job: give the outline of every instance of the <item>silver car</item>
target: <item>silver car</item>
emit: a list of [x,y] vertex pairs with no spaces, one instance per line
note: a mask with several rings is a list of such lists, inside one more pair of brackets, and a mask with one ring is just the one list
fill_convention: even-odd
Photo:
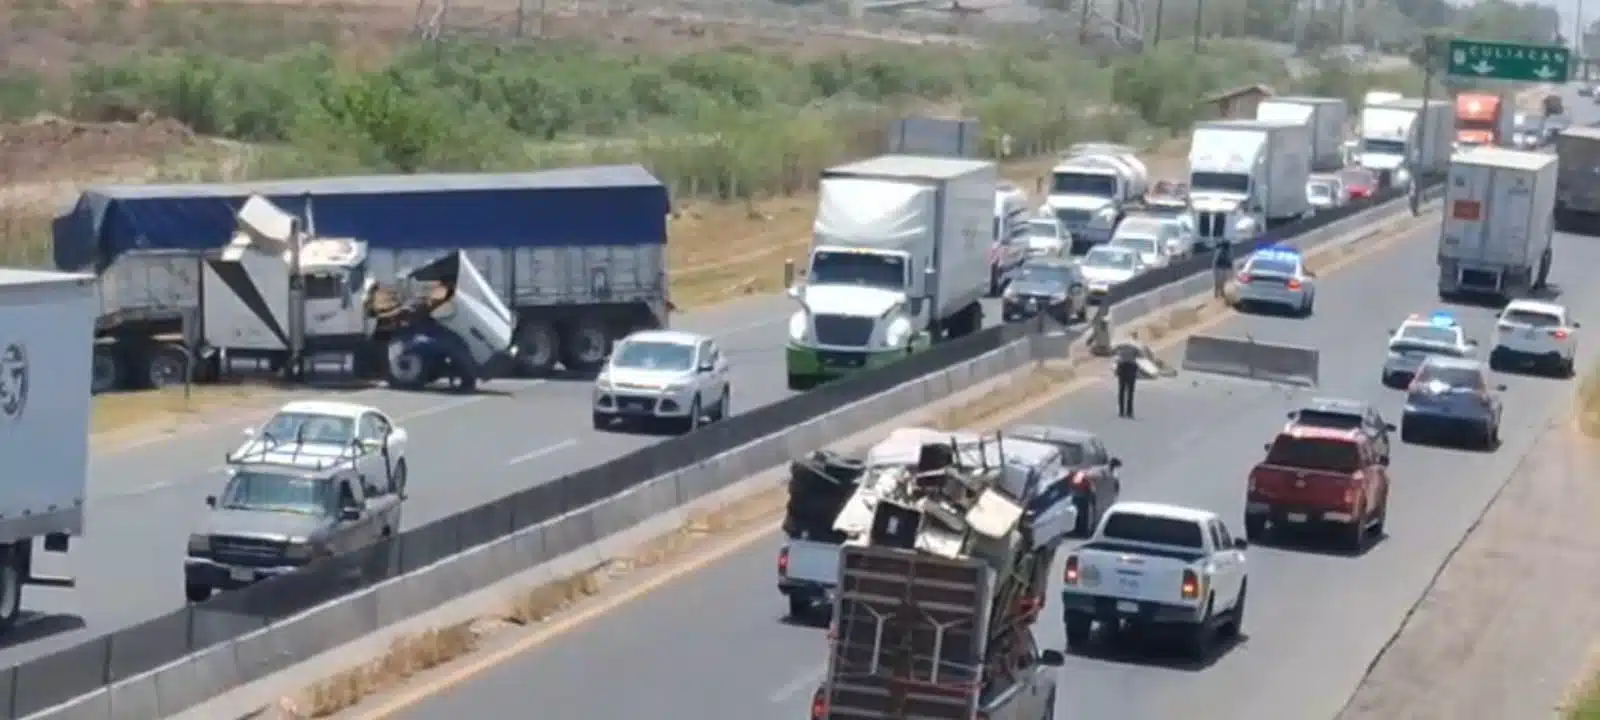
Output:
[[679,432],[689,432],[706,420],[721,421],[730,415],[731,391],[729,364],[714,339],[696,334],[676,331],[655,330],[636,333],[625,338],[616,345],[608,362],[595,381],[593,406],[594,429],[606,429],[615,421],[670,425]]
[[1452,317],[1438,312],[1429,317],[1413,315],[1391,333],[1387,345],[1387,353],[1381,376],[1384,385],[1393,388],[1403,388],[1410,384],[1418,370],[1429,357],[1470,358],[1477,344],[1465,336],[1463,329]]
[[1302,317],[1308,316],[1313,312],[1315,299],[1315,275],[1307,268],[1302,253],[1291,246],[1277,245],[1258,250],[1247,259],[1237,278],[1237,299],[1239,307],[1268,306],[1286,309]]

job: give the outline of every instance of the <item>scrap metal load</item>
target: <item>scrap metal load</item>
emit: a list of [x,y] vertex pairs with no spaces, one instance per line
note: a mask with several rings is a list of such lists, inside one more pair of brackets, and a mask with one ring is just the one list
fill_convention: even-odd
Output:
[[975,717],[987,681],[1003,677],[1011,657],[1033,642],[1030,630],[1042,606],[1055,550],[1077,523],[1068,492],[1068,473],[1056,446],[1024,440],[910,428],[898,430],[868,453],[857,488],[835,520],[834,529],[844,537],[828,670],[820,698],[828,718],[943,718],[969,720]]

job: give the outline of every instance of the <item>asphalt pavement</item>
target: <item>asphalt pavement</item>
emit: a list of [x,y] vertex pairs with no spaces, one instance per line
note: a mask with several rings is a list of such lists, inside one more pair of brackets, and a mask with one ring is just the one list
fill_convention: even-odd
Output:
[[[182,562],[189,533],[206,510],[202,499],[221,490],[223,455],[241,443],[242,422],[195,430],[126,450],[96,454],[91,460],[88,531],[67,556],[41,553],[38,572],[76,576],[76,589],[27,588],[24,595],[25,623],[1,642],[0,662],[16,663],[182,607]],[[386,410],[409,431],[410,498],[404,509],[405,528],[415,527],[658,442],[665,436],[594,432],[588,419],[592,383],[578,380],[500,380],[485,384],[478,394],[412,393],[375,389],[344,396]],[[731,362],[735,414],[788,398],[783,365],[788,318],[795,306],[784,296],[757,296],[674,317],[672,327],[716,335]],[[990,305],[989,321],[998,321],[998,308]]]
[[[1251,590],[1244,639],[1203,666],[1183,664],[1157,647],[1070,657],[1060,675],[1058,716],[1136,720],[1192,715],[1248,720],[1333,717],[1437,570],[1545,425],[1570,405],[1576,381],[1503,375],[1505,412],[1500,449],[1486,453],[1395,444],[1388,536],[1359,558],[1305,549],[1255,547],[1249,551]],[[822,669],[826,641],[823,630],[786,624],[773,563],[782,538],[776,533],[415,705],[401,715],[413,720],[513,714],[535,704],[546,720],[641,717],[707,720],[804,717]],[[1322,387],[1314,391],[1190,374],[1140,385],[1137,421],[1115,418],[1113,392],[1106,382],[1093,385],[1026,419],[1092,429],[1124,460],[1124,499],[1181,503],[1218,511],[1240,535],[1246,473],[1295,404],[1313,395],[1347,396],[1374,402],[1396,423],[1404,398],[1378,381],[1388,330],[1408,313],[1437,310],[1434,262],[1437,224],[1429,224],[1396,244],[1321,279],[1315,316],[1303,319],[1237,315],[1207,332],[1320,347]],[[1563,235],[1558,240],[1553,279],[1577,317],[1600,325],[1600,291],[1587,278],[1600,263],[1600,241]],[[1495,311],[1486,308],[1450,306],[1473,338],[1488,342]],[[1053,603],[1037,627],[1045,647],[1061,647],[1060,608]],[[596,692],[595,677],[624,692]],[[1579,357],[1585,367],[1595,359],[1594,342]]]

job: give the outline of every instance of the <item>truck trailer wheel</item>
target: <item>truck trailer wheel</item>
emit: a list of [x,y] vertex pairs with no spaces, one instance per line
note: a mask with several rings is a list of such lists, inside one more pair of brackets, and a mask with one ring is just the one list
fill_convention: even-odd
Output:
[[603,365],[610,350],[610,339],[603,324],[596,318],[590,317],[578,320],[569,327],[562,341],[560,351],[563,364],[569,372],[585,373],[595,372]]
[[551,373],[560,359],[561,346],[559,337],[554,327],[546,321],[530,321],[524,322],[517,332],[516,339],[518,347],[517,368],[525,376],[542,376]]
[[26,542],[0,547],[0,633],[11,629],[19,619],[21,611],[21,591],[28,572],[27,563],[27,545]]
[[391,387],[402,389],[419,389],[427,385],[431,378],[428,359],[414,343],[404,339],[392,341],[390,345],[386,380]]
[[98,394],[118,389],[121,378],[118,360],[111,346],[97,345],[93,349],[91,375],[91,394]]
[[187,377],[188,356],[184,349],[180,346],[168,344],[160,344],[150,347],[145,357],[145,382],[149,388],[154,389],[182,385]]

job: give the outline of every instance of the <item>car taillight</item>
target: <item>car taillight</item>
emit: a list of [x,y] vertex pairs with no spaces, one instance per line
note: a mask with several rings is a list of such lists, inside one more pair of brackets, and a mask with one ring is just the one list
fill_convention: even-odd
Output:
[[789,568],[789,549],[786,547],[780,550],[777,561],[777,568],[779,576],[786,576]]
[[1070,479],[1071,486],[1075,488],[1081,488],[1088,484],[1087,475],[1081,471],[1073,473]]
[[1292,278],[1287,281],[1287,288],[1291,290],[1299,290],[1302,285],[1301,280]]
[[1068,557],[1066,561],[1063,582],[1068,585],[1078,585],[1080,578],[1080,566],[1078,556],[1074,555]]
[[1182,578],[1181,593],[1181,597],[1186,600],[1193,600],[1198,599],[1200,592],[1200,580],[1198,575],[1192,570],[1184,570]]
[[827,713],[827,707],[826,698],[823,688],[818,688],[814,694],[811,706],[811,716],[812,720],[823,720]]
[[1240,272],[1237,276],[1236,281],[1240,284],[1249,284],[1251,280],[1251,276],[1247,273]]
[[1562,328],[1559,328],[1550,330],[1550,333],[1554,338],[1559,340],[1567,338],[1569,334],[1567,330]]

